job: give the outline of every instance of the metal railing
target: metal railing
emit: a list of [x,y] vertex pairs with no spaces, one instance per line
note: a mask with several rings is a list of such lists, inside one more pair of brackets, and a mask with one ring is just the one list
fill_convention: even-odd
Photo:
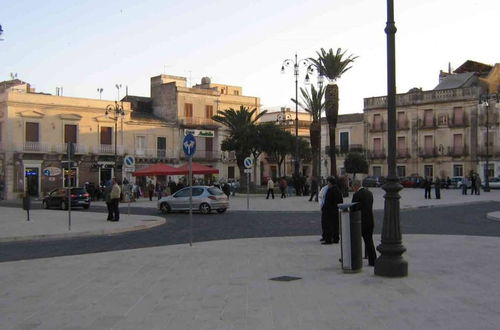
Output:
[[432,157],[436,157],[438,155],[437,148],[435,147],[426,147],[422,148],[419,148],[418,153],[419,157],[428,158]]
[[17,147],[18,151],[29,152],[41,152],[46,153],[50,151],[51,150],[50,145],[50,144],[38,142],[25,142],[21,145]]
[[419,118],[418,121],[418,127],[421,129],[430,129],[435,128],[437,127],[437,123],[435,115],[433,115],[431,119],[424,118],[424,119]]
[[467,115],[465,113],[461,115],[463,116],[455,116],[455,114],[452,115],[451,120],[448,121],[448,125],[450,128],[463,127],[469,126],[468,119]]
[[373,159],[384,159],[386,158],[386,154],[385,149],[380,149],[382,150],[369,150],[367,153],[368,158]]
[[[63,143],[61,144],[54,144],[52,147],[52,151],[58,153],[67,153],[67,143]],[[75,148],[75,154],[87,154],[89,149],[87,145],[76,143],[78,144],[74,144]]]
[[468,155],[468,149],[466,145],[461,145],[459,146],[449,146],[448,149],[448,156],[457,157],[463,157]]
[[[111,144],[101,144],[93,148],[95,149],[92,151],[97,154],[105,154],[114,155],[115,151],[115,145]],[[119,155],[123,155],[124,149],[125,148],[121,145],[117,145],[117,154]]]

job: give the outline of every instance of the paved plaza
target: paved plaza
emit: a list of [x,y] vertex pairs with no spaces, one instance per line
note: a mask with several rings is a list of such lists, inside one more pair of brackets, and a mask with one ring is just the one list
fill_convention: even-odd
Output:
[[[339,245],[319,246],[318,236],[299,236],[233,239],[173,245],[7,262],[0,263],[0,276],[3,288],[0,294],[0,329],[288,329],[497,329],[500,320],[497,307],[500,296],[498,252],[500,237],[441,235],[404,234],[405,256],[409,263],[409,277],[390,279],[375,276],[365,260],[362,272],[354,274],[343,273],[339,264],[340,249]],[[102,210],[102,202],[95,203],[90,212],[74,210],[72,231],[67,230],[67,211],[35,209],[31,211],[31,222],[26,222],[26,212],[19,208],[1,207],[1,240],[28,238],[38,240],[85,235],[118,235],[123,231],[138,230],[169,223],[169,218],[155,212],[156,201],[142,200],[133,204],[132,210],[139,208],[150,209],[152,215],[127,214],[127,204],[122,204],[122,217],[119,223],[106,222]],[[421,189],[406,189],[401,192],[401,207],[414,209],[450,205],[460,206],[488,201],[500,201],[500,190],[475,196],[462,196],[458,190],[443,191],[441,200],[425,200]],[[250,211],[306,211],[318,211],[318,204],[301,197],[267,200],[262,196],[250,196]],[[246,195],[231,198],[231,208],[226,216],[241,215],[246,208]],[[373,189],[375,197],[375,209],[383,209],[383,190]],[[269,280],[280,276],[292,276],[301,278],[288,283]],[[380,243],[380,235],[374,235],[375,244]]]

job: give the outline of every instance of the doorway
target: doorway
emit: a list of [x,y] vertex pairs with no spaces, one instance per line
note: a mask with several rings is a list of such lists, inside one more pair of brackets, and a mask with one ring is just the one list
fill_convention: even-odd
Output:
[[101,184],[109,182],[112,178],[112,169],[110,168],[101,168],[100,171],[99,179]]
[[35,167],[26,167],[25,170],[25,174],[30,174],[25,176],[26,186],[26,192],[27,192],[29,196],[34,196],[32,197],[38,196],[39,186],[39,168]]

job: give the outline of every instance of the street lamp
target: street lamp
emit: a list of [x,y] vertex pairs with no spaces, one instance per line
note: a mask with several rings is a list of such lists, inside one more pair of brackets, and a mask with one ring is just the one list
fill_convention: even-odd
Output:
[[[305,66],[308,64],[308,60],[304,59],[298,60],[297,54],[295,54],[294,59],[288,59],[284,60],[281,68],[281,72],[284,73],[285,71],[285,67],[292,67],[293,65],[295,80],[295,100],[298,100],[298,83],[299,69],[300,65]],[[296,137],[295,156],[294,173],[297,177],[299,174],[299,147],[298,124],[298,105],[295,101],[295,110],[296,114],[295,123],[295,133]]]
[[[117,170],[117,126],[118,120],[119,118],[123,118],[125,116],[125,112],[123,108],[123,104],[119,104],[116,100],[114,105],[107,105],[105,113],[105,117],[114,120],[114,171],[116,174]],[[108,116],[111,114],[115,115],[112,117]]]
[[496,107],[498,106],[499,100],[499,93],[495,94],[484,94],[480,95],[479,100],[479,104],[482,109],[486,109],[486,164],[484,170],[484,175],[485,181],[484,188],[484,192],[490,192],[489,181],[489,124],[490,100],[495,100]]
[[381,253],[380,257],[376,259],[374,273],[379,276],[392,277],[403,277],[408,275],[408,262],[401,256],[406,250],[402,243],[402,237],[400,227],[400,208],[399,201],[400,197],[399,192],[402,188],[396,175],[396,102],[395,47],[395,35],[397,31],[394,20],[394,4],[393,0],[387,0],[387,22],[385,30],[387,37],[387,86],[388,138],[388,176],[386,182],[382,187],[385,191],[384,216],[381,238],[381,244],[377,246],[377,250]]

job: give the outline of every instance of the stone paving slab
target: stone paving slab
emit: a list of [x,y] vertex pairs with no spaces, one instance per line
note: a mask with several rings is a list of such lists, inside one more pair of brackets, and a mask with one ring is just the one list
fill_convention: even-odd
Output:
[[[317,236],[228,240],[182,245],[2,263],[0,269],[3,288],[0,292],[0,329],[261,329],[498,329],[498,303],[500,297],[498,252],[500,237],[408,235],[403,239],[407,250],[405,257],[409,262],[409,277],[395,279],[375,277],[370,266],[355,274],[345,274],[340,270],[338,245],[320,246]],[[268,279],[282,275],[298,276],[303,279],[290,282],[275,282]]]
[[110,222],[106,221],[106,213],[85,212],[76,210],[71,212],[71,230],[69,229],[68,212],[61,210],[54,210],[36,209],[30,211],[30,221],[27,221],[27,212],[20,208],[4,207],[0,207],[0,242],[33,239],[52,239],[56,238],[97,235],[119,233],[134,230],[139,230],[154,227],[165,223],[165,218],[155,216],[131,215],[122,212],[119,222]]

